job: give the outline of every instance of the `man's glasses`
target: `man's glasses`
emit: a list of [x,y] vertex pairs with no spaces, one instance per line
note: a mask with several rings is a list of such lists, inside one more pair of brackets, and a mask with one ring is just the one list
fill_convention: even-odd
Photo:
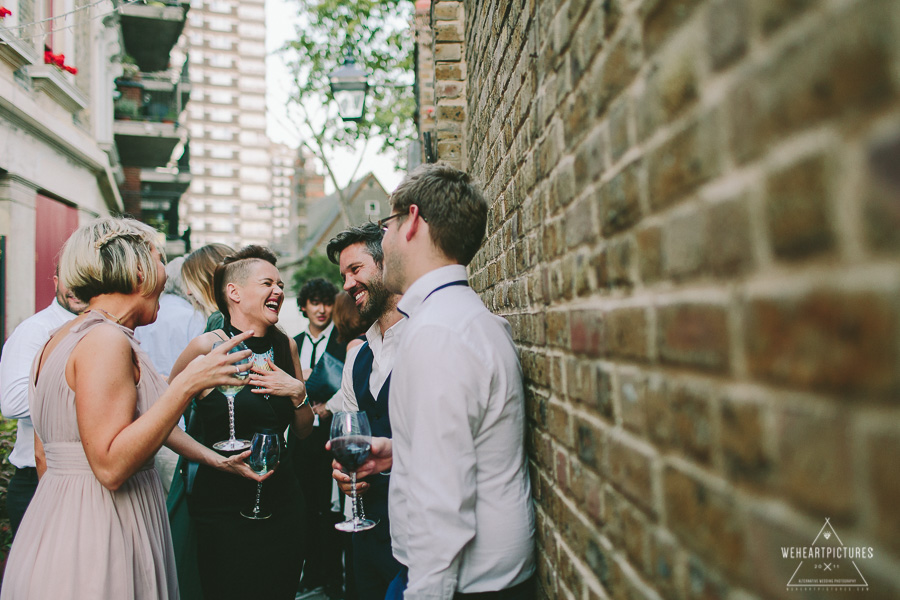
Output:
[[408,213],[396,213],[388,217],[381,219],[377,222],[378,227],[386,234],[388,227],[387,223],[391,220],[401,216],[404,216]]
[[[391,220],[401,216],[405,216],[409,213],[403,212],[399,212],[401,213],[396,213],[384,218],[377,221],[378,227],[386,234],[388,227],[387,223]],[[418,216],[427,223],[428,221],[421,212],[421,208],[419,208]]]

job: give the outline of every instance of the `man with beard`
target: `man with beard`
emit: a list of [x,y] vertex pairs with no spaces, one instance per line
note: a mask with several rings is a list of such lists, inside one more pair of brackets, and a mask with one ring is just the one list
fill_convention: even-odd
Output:
[[14,536],[35,491],[38,481],[34,451],[34,431],[30,416],[28,393],[31,367],[37,354],[49,339],[52,332],[85,310],[87,306],[60,282],[58,268],[53,278],[55,289],[55,299],[49,306],[19,324],[4,344],[0,366],[0,408],[5,419],[18,419],[15,446],[8,459],[15,467],[15,472],[9,482],[7,494],[7,508]]
[[[330,260],[339,266],[344,282],[344,288],[354,299],[364,321],[374,322],[365,334],[367,342],[349,351],[345,365],[341,390],[336,397],[342,399],[342,409],[346,411],[365,411],[368,416],[373,435],[391,438],[391,428],[388,410],[388,396],[398,338],[405,321],[396,307],[401,295],[388,292],[382,282],[383,253],[381,247],[382,229],[372,222],[342,231],[328,243],[326,252]],[[352,534],[352,569],[359,600],[382,600],[389,584],[401,569],[401,565],[392,557],[388,513],[388,497],[389,475],[376,475],[358,484],[358,491],[366,491],[365,504],[367,516],[379,522],[373,529]],[[345,475],[342,484],[350,479]]]

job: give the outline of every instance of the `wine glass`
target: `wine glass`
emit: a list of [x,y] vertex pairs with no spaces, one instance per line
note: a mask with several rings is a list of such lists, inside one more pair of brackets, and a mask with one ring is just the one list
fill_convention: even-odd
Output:
[[[251,452],[245,463],[256,473],[262,475],[274,469],[280,460],[281,448],[281,442],[280,437],[274,429],[264,429],[254,434],[250,446]],[[260,497],[263,482],[259,481],[257,486],[256,497],[254,507],[249,511],[241,511],[241,515],[249,519],[259,520],[268,518],[273,514],[269,511],[260,511]]]
[[356,482],[356,470],[366,462],[371,450],[371,429],[365,412],[337,412],[333,417],[331,428],[331,450],[335,458],[341,465],[343,470],[350,473],[352,490],[351,496],[353,517],[349,520],[336,524],[335,528],[340,531],[347,532],[356,532],[368,530],[376,525],[377,521],[366,519],[362,505],[362,499],[357,497]]
[[[236,439],[235,432],[234,399],[236,395],[244,385],[249,374],[250,358],[244,358],[233,363],[241,370],[232,375],[236,381],[231,384],[217,386],[218,390],[226,396],[228,408],[230,439],[214,443],[212,447],[217,450],[224,451],[243,451],[250,447],[250,441],[241,439]],[[246,344],[240,343],[227,352],[230,354],[248,350]],[[214,344],[213,349],[225,342],[221,341]]]

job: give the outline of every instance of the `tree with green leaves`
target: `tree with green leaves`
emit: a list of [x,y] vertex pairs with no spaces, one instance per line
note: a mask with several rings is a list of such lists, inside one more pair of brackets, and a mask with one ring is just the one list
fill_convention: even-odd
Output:
[[[288,108],[289,117],[303,146],[321,161],[338,194],[344,224],[350,225],[349,199],[338,180],[338,174],[327,153],[337,148],[354,149],[359,157],[347,180],[348,185],[354,181],[368,143],[377,139],[381,144],[380,151],[395,150],[401,158],[403,146],[415,136],[414,115],[415,105],[412,18],[414,6],[412,0],[298,0],[301,21],[297,28],[297,38],[287,44],[283,51],[294,78],[295,85]],[[353,58],[359,67],[368,73],[369,88],[364,118],[358,122],[341,121],[329,84],[329,74],[342,65],[346,57]]]
[[308,281],[315,278],[323,278],[333,283],[340,289],[343,285],[343,281],[338,266],[333,263],[323,254],[314,250],[300,262],[292,276],[291,283],[291,288],[295,295],[298,295],[301,287]]

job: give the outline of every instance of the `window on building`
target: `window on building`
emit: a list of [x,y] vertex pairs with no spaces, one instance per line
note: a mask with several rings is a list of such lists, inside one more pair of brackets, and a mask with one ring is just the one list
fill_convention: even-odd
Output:
[[234,79],[232,75],[221,73],[213,73],[209,75],[209,81],[211,85],[220,86],[233,86],[234,83]]
[[375,216],[380,214],[380,209],[378,201],[370,201],[366,203],[366,208],[365,212],[367,216]]

